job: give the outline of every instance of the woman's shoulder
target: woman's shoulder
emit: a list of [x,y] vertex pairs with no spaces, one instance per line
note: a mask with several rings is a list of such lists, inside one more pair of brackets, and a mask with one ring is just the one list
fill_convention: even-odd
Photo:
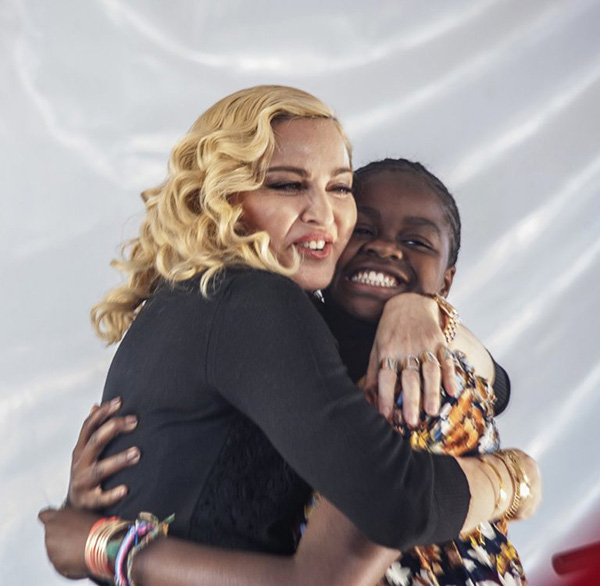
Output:
[[247,300],[272,301],[281,297],[286,299],[291,298],[297,299],[308,298],[305,292],[291,279],[273,272],[250,268],[229,268],[216,278],[215,285],[218,294],[222,295],[226,300],[241,296]]

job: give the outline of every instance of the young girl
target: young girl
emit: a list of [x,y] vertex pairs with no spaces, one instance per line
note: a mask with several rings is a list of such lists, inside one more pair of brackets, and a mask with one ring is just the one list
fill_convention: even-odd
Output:
[[[358,329],[361,325],[351,322],[356,319],[369,323],[377,323],[387,299],[401,292],[410,292],[447,297],[454,278],[460,242],[460,217],[455,201],[441,181],[420,164],[403,159],[387,159],[364,166],[355,172],[354,187],[358,210],[357,224],[348,245],[340,258],[332,286],[326,292],[325,312],[336,312],[338,318],[330,321],[348,329]],[[392,586],[415,584],[525,584],[525,579],[518,555],[506,537],[506,521],[483,524],[474,532],[449,543],[416,548],[402,554],[387,572],[383,583]],[[399,409],[395,414],[394,424],[398,432],[409,438],[415,449],[458,455],[494,452],[499,449],[499,439],[493,419],[495,394],[487,380],[475,374],[463,354],[457,353],[456,360],[460,392],[455,398],[443,393],[443,403],[439,417],[428,417],[423,411],[418,425],[412,429],[403,424]]]

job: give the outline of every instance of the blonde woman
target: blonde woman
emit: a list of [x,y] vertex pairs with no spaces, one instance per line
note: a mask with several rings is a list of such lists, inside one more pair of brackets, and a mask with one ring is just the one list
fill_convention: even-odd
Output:
[[[138,416],[135,431],[110,443],[109,456],[135,444],[143,455],[138,464],[117,474],[107,488],[128,485],[129,495],[104,512],[133,519],[142,509],[163,517],[175,512],[171,535],[213,546],[290,555],[296,547],[295,528],[313,486],[328,499],[312,520],[298,556],[284,560],[270,583],[322,583],[367,584],[375,582],[400,550],[417,544],[446,541],[492,517],[501,483],[489,478],[481,461],[415,452],[365,400],[347,376],[332,337],[306,293],[327,286],[355,223],[350,147],[342,129],[328,107],[309,94],[292,88],[268,86],[243,90],[220,101],[202,115],[172,153],[168,181],[145,194],[147,216],[121,267],[128,275],[128,283],[111,291],[92,313],[100,335],[112,343],[123,338],[108,375],[104,400],[122,396],[122,410]],[[209,552],[203,561],[198,547],[169,538],[137,556],[132,570],[141,584],[268,583],[257,558],[246,556],[240,581],[218,582],[229,554]],[[49,554],[57,569],[73,578],[88,575],[82,553],[94,516],[68,511],[44,514]],[[520,453],[521,465],[531,474],[534,492],[540,486],[534,462]],[[524,517],[535,508],[535,499],[520,512]],[[510,474],[503,470],[503,485],[510,491]]]

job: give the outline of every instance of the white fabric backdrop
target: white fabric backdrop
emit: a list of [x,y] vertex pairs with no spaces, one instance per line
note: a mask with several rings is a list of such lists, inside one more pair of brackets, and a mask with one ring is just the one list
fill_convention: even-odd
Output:
[[511,529],[533,584],[546,584],[551,553],[592,540],[600,509],[600,458],[595,447],[600,380],[598,296],[600,251],[600,0],[352,1],[204,0],[87,0],[1,0],[0,5],[0,145],[2,301],[0,305],[0,584],[62,584],[42,555],[42,531],[35,518],[39,507],[63,500],[70,453],[81,420],[100,393],[111,354],[92,336],[87,310],[118,278],[108,265],[119,241],[135,233],[142,209],[137,193],[163,179],[169,148],[206,107],[233,90],[260,83],[282,83],[310,90],[335,107],[355,144],[357,165],[386,156],[403,156],[427,163],[455,192],[464,218],[464,244],[452,297],[467,322],[512,374],[513,396],[509,411],[499,419],[504,443],[521,447],[538,457],[545,477],[545,501],[537,517]]

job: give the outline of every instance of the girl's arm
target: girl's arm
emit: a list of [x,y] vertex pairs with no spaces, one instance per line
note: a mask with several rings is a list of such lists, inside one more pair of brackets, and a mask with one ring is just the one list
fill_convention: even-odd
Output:
[[[280,586],[284,584],[291,586],[374,586],[397,556],[398,552],[372,544],[331,504],[323,501],[315,511],[295,556],[280,556],[243,552],[210,547],[170,537],[158,540],[134,557],[133,579],[140,586]],[[45,524],[47,553],[57,571],[68,578],[81,579],[88,575],[83,553],[88,533],[99,517],[82,511],[68,509],[60,511],[48,510],[41,512],[39,518]]]
[[[218,586],[257,585],[264,586],[286,584],[290,585],[367,586],[375,584],[397,556],[397,551],[376,545],[366,539],[346,517],[330,503],[323,500],[314,511],[296,555],[292,557],[273,556],[207,547],[172,538],[158,541],[135,557],[134,576],[141,586],[185,586],[189,584]],[[71,507],[63,511],[42,511],[39,519],[45,524],[47,553],[58,572],[70,578],[84,578],[87,574],[83,553],[88,533],[98,516],[71,508],[82,503],[113,502],[123,497],[115,493],[102,491],[100,480],[131,464],[124,453],[105,460],[98,460],[99,455],[110,440],[128,428],[124,418],[114,417],[107,419],[118,408],[116,403],[106,403],[94,409],[84,424],[73,455],[69,496]],[[477,460],[467,458],[458,460],[468,479],[471,492],[481,497],[472,499],[464,530],[470,529],[491,515],[494,503],[490,480]],[[539,480],[534,463],[522,455],[521,462],[532,479],[532,494],[539,494]],[[521,518],[533,513],[534,498],[528,509],[522,511]],[[504,487],[511,487],[509,476],[503,479]]]

